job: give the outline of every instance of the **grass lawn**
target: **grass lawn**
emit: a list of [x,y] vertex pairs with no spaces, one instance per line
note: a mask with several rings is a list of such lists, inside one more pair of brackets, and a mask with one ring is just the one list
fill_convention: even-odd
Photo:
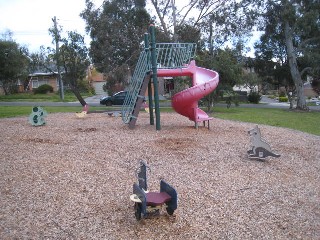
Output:
[[[0,106],[0,118],[14,117],[17,116],[28,116],[31,114],[32,108],[31,106]],[[47,111],[48,114],[52,113],[63,112],[78,112],[82,111],[82,107],[50,107],[47,106],[42,108]],[[106,112],[109,108],[110,110],[113,108],[99,107],[90,107],[90,111],[101,110],[105,110]]]
[[287,109],[280,109],[258,108],[231,108],[215,107],[212,116],[218,118],[225,119],[262,124],[274,126],[284,127],[301,131],[313,134],[320,136],[320,126],[319,122],[320,116],[320,112],[303,112],[291,111]]

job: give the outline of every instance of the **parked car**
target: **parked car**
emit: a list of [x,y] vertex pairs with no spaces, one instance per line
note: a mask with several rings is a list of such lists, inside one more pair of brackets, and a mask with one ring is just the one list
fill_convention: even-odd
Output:
[[121,91],[111,96],[105,96],[100,99],[100,104],[108,106],[117,105],[123,105],[127,92],[128,91]]

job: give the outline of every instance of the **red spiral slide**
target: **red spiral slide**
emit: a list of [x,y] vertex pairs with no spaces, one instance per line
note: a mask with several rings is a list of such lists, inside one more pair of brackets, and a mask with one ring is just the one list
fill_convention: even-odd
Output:
[[175,110],[178,113],[189,118],[190,120],[195,122],[195,123],[212,119],[202,110],[198,106],[198,101],[205,96],[209,94],[216,89],[219,82],[219,75],[217,72],[207,69],[196,66],[195,60],[192,60],[189,65],[185,68],[167,69],[158,69],[157,75],[160,77],[169,77],[188,76],[192,77],[192,84],[193,86],[178,93],[173,96],[172,101],[172,106]]

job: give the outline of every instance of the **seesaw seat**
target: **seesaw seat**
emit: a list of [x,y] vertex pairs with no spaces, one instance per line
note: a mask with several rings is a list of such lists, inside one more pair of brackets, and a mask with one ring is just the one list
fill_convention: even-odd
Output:
[[161,205],[170,201],[171,200],[171,196],[168,193],[164,192],[150,192],[146,193],[146,202],[147,206],[150,206],[155,207]]
[[164,205],[168,214],[172,215],[177,208],[177,194],[176,190],[162,179],[160,181],[160,192],[148,192],[147,176],[147,172],[146,170],[148,167],[142,159],[140,162],[140,167],[137,169],[136,174],[138,179],[138,183],[133,183],[133,194],[130,195],[130,200],[134,202],[135,216],[138,221],[143,217],[145,217],[153,213],[158,213],[161,209]]

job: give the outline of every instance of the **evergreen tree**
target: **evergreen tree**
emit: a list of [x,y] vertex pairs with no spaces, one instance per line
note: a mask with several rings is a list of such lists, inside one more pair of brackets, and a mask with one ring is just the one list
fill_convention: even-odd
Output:
[[21,47],[15,42],[11,40],[0,40],[0,82],[2,83],[2,87],[5,95],[12,93],[16,93],[18,89],[17,88],[17,83],[19,79],[22,83],[28,75],[28,67],[29,61],[27,57],[28,52],[26,48]]
[[83,107],[87,104],[80,94],[81,90],[89,90],[87,89],[81,89],[83,81],[86,76],[86,71],[90,63],[88,56],[88,50],[85,45],[84,41],[84,37],[77,33],[72,31],[67,33],[69,37],[62,39],[62,44],[60,48],[60,62],[64,70],[63,77],[64,83],[70,86],[71,90],[75,95]]
[[239,53],[235,50],[234,50],[228,48],[224,50],[219,49],[215,51],[211,54],[207,51],[203,51],[199,53],[197,60],[198,64],[202,66],[209,69],[213,69],[219,73],[219,84],[216,90],[212,93],[204,97],[204,101],[207,107],[207,111],[210,112],[214,104],[220,96],[223,96],[223,92],[232,92],[232,87],[237,84],[240,84],[242,78],[243,72],[243,63],[239,62],[238,57]]
[[[90,0],[86,0],[86,8],[81,14],[87,25],[86,29],[90,34],[92,40],[90,47],[90,55],[95,66],[99,71],[108,74],[109,79],[113,78],[114,82],[125,85],[130,69],[134,69],[138,57],[141,49],[141,43],[148,28],[150,21],[150,17],[144,8],[145,6],[145,1],[141,0],[129,0],[123,1],[111,0],[105,1],[100,8],[94,10],[94,5]],[[121,71],[121,74],[116,73]],[[121,76],[120,78],[116,76]]]

